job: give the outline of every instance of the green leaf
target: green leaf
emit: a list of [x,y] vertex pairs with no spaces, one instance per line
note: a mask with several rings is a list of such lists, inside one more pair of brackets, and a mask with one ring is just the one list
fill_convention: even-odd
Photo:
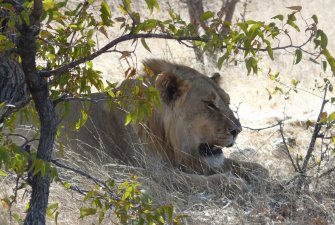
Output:
[[149,8],[150,12],[152,13],[154,8],[156,8],[159,12],[160,10],[160,9],[159,5],[156,0],[145,0],[148,8]]
[[201,15],[200,18],[202,20],[207,20],[213,17],[214,15],[215,14],[211,11],[207,11]]
[[218,59],[218,65],[219,71],[221,69],[225,58],[226,57],[222,56]]
[[292,85],[295,87],[301,82],[298,80],[292,79],[294,80],[291,80]]
[[300,29],[299,28],[294,21],[296,21],[295,12],[293,13],[288,15],[287,24],[294,28],[295,29],[299,32],[300,32]]
[[58,208],[59,207],[58,203],[51,203],[53,204],[49,204],[47,208],[47,211],[46,212],[48,217],[52,219],[54,219],[54,215],[53,215]]
[[247,70],[247,75],[249,75],[251,71],[251,64],[250,60],[245,60],[245,62]]
[[328,39],[326,34],[322,31],[321,34],[321,46],[322,48],[326,48],[328,44]]
[[300,32],[300,29],[299,28],[294,21],[290,20],[288,20],[287,23],[289,25],[299,32]]
[[277,15],[271,18],[272,19],[280,19],[278,20],[283,21],[284,17],[284,16],[280,14],[278,15]]
[[294,64],[297,64],[301,61],[302,57],[302,51],[300,49],[296,49],[295,54],[295,59]]
[[253,57],[250,57],[250,58],[246,60],[246,64],[248,75],[250,74],[251,70],[251,68],[254,74],[257,74],[258,70],[258,64],[257,60]]
[[328,88],[331,93],[333,90],[333,85],[331,83]]
[[122,196],[122,200],[125,200],[129,198],[130,196],[130,200],[132,198],[133,188],[132,186],[128,186],[126,189],[126,190]]
[[55,214],[54,220],[55,220],[56,225],[58,224],[58,217],[60,213],[57,211]]
[[129,0],[125,0],[123,1],[125,9],[129,12],[132,11],[131,8],[131,2],[133,1]]
[[75,129],[78,130],[84,125],[88,118],[88,115],[86,111],[84,110],[86,109],[82,109],[81,112],[81,118],[77,121],[75,125]]
[[274,60],[273,53],[273,51],[270,45],[269,44],[266,48],[267,51],[269,56],[271,59],[272,60]]
[[130,113],[126,115],[125,123],[126,127],[132,120],[132,116]]
[[46,173],[46,166],[43,160],[39,159],[37,159],[33,162],[34,168],[33,175],[35,175],[39,173],[40,171],[43,177]]
[[21,14],[22,18],[25,23],[25,24],[29,26],[30,22],[30,20],[28,12],[25,10],[21,12]]
[[129,182],[127,181],[124,182],[120,185],[119,190],[122,190],[129,186]]
[[80,210],[80,218],[87,217],[87,216],[96,214],[97,210],[98,209],[92,208],[81,207]]
[[63,184],[63,186],[68,189],[70,189],[72,185],[69,183],[65,181],[61,183]]
[[322,61],[322,67],[324,71],[325,72],[326,72],[327,66],[327,61]]
[[330,123],[334,121],[335,121],[335,112],[332,112],[328,117],[328,122],[330,122]]
[[315,24],[317,25],[318,23],[318,17],[315,15],[313,15],[312,18]]
[[100,16],[104,24],[104,25],[108,26],[112,25],[111,15],[111,11],[109,6],[105,0],[104,0],[101,2],[101,6],[100,10],[101,14]]
[[0,170],[0,176],[5,177],[9,175],[2,170]]
[[326,58],[328,62],[333,73],[334,75],[335,73],[335,60],[334,58],[328,50],[327,48],[324,48],[322,51],[323,54]]
[[147,51],[151,52],[151,51],[145,40],[145,38],[141,38],[141,42],[143,46]]
[[54,8],[55,7],[55,3],[54,0],[43,0],[43,8],[46,12],[47,11]]

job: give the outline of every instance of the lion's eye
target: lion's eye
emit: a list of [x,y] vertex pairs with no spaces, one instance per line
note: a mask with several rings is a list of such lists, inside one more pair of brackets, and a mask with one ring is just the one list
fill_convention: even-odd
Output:
[[218,108],[213,102],[209,101],[204,101],[207,107],[208,108],[212,110],[218,110]]

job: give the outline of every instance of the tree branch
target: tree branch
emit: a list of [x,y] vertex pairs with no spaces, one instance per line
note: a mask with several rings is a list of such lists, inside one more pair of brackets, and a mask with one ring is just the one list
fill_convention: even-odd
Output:
[[283,122],[287,119],[283,119],[285,120],[282,120],[277,123],[266,127],[258,128],[253,128],[245,126],[242,126],[242,128],[254,131],[260,131],[276,127],[277,126],[281,126],[279,125],[283,123],[281,122]]
[[326,97],[329,84],[326,84],[325,87],[323,98],[323,99],[318,117],[316,122],[314,128],[313,134],[308,148],[304,161],[302,167],[302,172],[305,173],[306,171],[307,166],[311,156],[314,150],[316,141],[320,130],[321,128],[321,124],[319,123],[321,118],[321,114],[323,113],[324,107],[328,101],[327,99],[326,101]]
[[168,34],[158,34],[146,33],[143,33],[139,34],[127,34],[115,39],[94,53],[88,56],[74,61],[68,64],[51,71],[40,71],[40,73],[39,73],[41,77],[46,77],[55,76],[55,77],[50,83],[54,82],[53,81],[53,80],[58,79],[60,75],[81,64],[94,59],[107,51],[111,48],[122,42],[137,39],[144,38],[148,38],[167,39],[180,41],[185,40],[190,40],[207,41],[204,39],[199,37],[187,36],[182,37],[178,37]]
[[292,164],[292,167],[293,165],[295,171],[298,172],[299,172],[299,171],[296,165],[295,164],[290,152],[287,145],[284,135],[283,130],[283,126],[282,122],[283,121],[279,122],[280,129],[279,129],[283,142],[286,152]]
[[319,177],[319,179],[330,174],[335,171],[335,167],[333,167],[329,169],[322,173]]
[[25,8],[23,7],[21,3],[15,0],[3,0],[4,4],[5,3],[11,4],[14,8],[16,12],[16,13],[20,14]]
[[[210,40],[197,36],[183,36],[179,37],[168,34],[160,33],[162,34],[150,33],[142,33],[134,34],[130,33],[119,37],[110,42],[100,49],[92,54],[69,63],[54,70],[46,71],[40,71],[39,74],[42,77],[49,77],[54,76],[52,80],[48,83],[52,83],[56,80],[64,73],[81,64],[94,59],[107,51],[118,44],[126,41],[138,39],[142,38],[146,38],[163,39],[181,41],[201,41],[206,43]],[[273,50],[281,50],[291,48],[302,48],[308,42],[304,42],[304,44],[298,46],[298,45],[289,44],[289,45],[274,47]],[[261,52],[265,52],[268,50],[265,48],[259,48],[261,49],[253,48],[247,48],[239,46],[234,46],[241,50],[257,50]],[[223,46],[224,50],[227,46]]]
[[117,200],[119,198],[115,194],[105,182],[93,176],[78,169],[74,168],[71,167],[63,164],[58,161],[60,160],[51,160],[52,163],[57,166],[64,169],[69,170],[89,179],[95,182],[97,185],[102,186],[108,191],[112,198]]

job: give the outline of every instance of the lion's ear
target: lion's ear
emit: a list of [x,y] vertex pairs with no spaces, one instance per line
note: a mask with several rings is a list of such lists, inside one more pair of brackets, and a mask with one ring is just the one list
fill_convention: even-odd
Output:
[[221,75],[220,74],[216,72],[217,73],[215,73],[209,78],[212,80],[216,83],[220,83],[219,82],[221,79]]
[[155,82],[155,85],[157,89],[160,93],[160,95],[163,101],[168,104],[168,103],[172,102],[180,97],[187,90],[189,86],[187,81],[181,79],[176,75],[172,73],[164,72],[158,75]]

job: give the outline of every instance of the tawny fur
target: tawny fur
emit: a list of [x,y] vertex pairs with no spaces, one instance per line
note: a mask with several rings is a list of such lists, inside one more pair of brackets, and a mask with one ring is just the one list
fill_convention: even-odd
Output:
[[[187,182],[196,186],[221,186],[230,191],[242,190],[241,183],[251,184],[263,180],[268,176],[268,172],[258,164],[224,159],[223,154],[211,154],[211,148],[204,156],[199,149],[206,143],[215,146],[227,147],[232,145],[236,136],[241,130],[241,126],[229,106],[229,96],[218,84],[218,76],[213,80],[193,69],[186,66],[175,64],[161,60],[151,59],[143,63],[153,74],[143,74],[150,77],[148,85],[153,85],[160,91],[162,106],[155,108],[152,116],[139,124],[125,126],[125,111],[117,108],[106,94],[94,94],[90,97],[95,100],[87,107],[89,118],[83,127],[77,132],[73,131],[74,124],[78,120],[85,105],[82,101],[76,101],[70,102],[70,109],[68,114],[63,118],[61,126],[65,134],[60,138],[60,142],[69,146],[75,151],[84,151],[89,152],[94,148],[102,149],[111,156],[125,163],[143,167],[143,162],[163,163],[172,168],[176,168],[184,175]],[[125,92],[125,96],[130,94],[129,90],[135,85],[144,85],[134,80],[126,80],[117,88]],[[237,176],[244,178],[243,183]],[[232,176],[226,177],[228,171]],[[133,106],[128,105],[127,111]]]

